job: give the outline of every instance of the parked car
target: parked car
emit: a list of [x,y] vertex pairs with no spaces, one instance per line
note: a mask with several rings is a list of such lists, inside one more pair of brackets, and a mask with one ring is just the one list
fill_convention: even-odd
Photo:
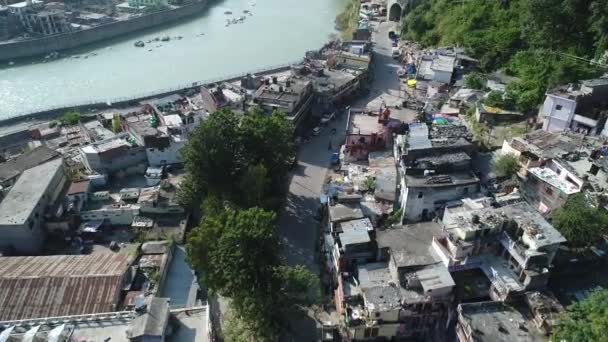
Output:
[[321,124],[325,124],[331,121],[335,118],[335,112],[333,112],[329,114],[325,114],[321,119]]
[[313,128],[312,133],[315,137],[316,136],[320,135],[323,129],[321,126],[318,126],[314,128]]

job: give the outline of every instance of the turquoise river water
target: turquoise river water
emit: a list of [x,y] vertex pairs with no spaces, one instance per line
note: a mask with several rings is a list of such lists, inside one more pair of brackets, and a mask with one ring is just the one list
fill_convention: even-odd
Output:
[[[345,5],[347,0],[225,0],[213,2],[209,9],[197,17],[184,22],[134,34],[66,53],[69,57],[76,55],[81,58],[68,57],[45,63],[34,61],[22,61],[10,66],[6,65],[0,66],[0,120],[6,118],[44,109],[93,102],[107,102],[124,97],[128,98],[185,85],[198,81],[209,80],[299,60],[307,50],[319,48],[334,31],[334,18]],[[132,44],[139,40],[147,41],[162,36],[183,36],[181,40],[172,39],[168,42],[153,42],[142,48],[137,48]],[[226,26],[226,19],[242,16],[245,9],[252,12],[243,23]],[[233,15],[226,15],[225,11],[232,11]]]

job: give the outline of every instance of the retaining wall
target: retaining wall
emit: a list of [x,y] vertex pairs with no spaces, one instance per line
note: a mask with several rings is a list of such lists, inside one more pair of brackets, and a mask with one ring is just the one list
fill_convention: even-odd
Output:
[[268,75],[289,70],[293,64],[300,62],[298,61],[290,63],[227,76],[222,78],[195,82],[188,84],[157,91],[149,93],[136,95],[131,97],[118,98],[111,101],[103,102],[88,102],[67,104],[56,107],[47,108],[28,113],[22,113],[12,117],[0,120],[0,126],[9,126],[27,120],[50,120],[58,118],[66,112],[74,109],[84,115],[93,110],[100,110],[124,107],[131,105],[136,105],[140,102],[147,99],[165,96],[182,92],[202,86],[207,86],[215,83],[232,82],[239,80],[248,74],[263,75]]
[[93,27],[89,29],[35,39],[2,44],[0,44],[0,61],[15,59],[47,54],[54,51],[59,51],[74,48],[112,38],[137,31],[167,23],[198,14],[206,8],[208,0],[200,0],[200,1],[180,7],[176,9],[156,12],[127,20],[114,22]]

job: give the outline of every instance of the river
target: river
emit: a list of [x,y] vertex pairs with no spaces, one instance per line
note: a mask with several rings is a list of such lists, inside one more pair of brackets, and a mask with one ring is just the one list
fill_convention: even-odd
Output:
[[[213,79],[295,61],[301,58],[306,51],[318,48],[327,41],[330,34],[334,33],[334,18],[346,5],[347,0],[217,0],[200,16],[181,23],[145,31],[65,53],[69,55],[89,56],[85,58],[62,58],[51,62],[27,61],[0,68],[0,120],[25,113],[54,107],[78,104],[90,101],[105,102],[124,97],[130,97],[201,81]],[[181,40],[173,39],[168,42],[154,42],[138,49],[133,45],[136,40],[146,41],[163,36],[183,36]],[[252,12],[243,23],[226,26],[226,19],[243,15],[244,9]],[[234,15],[226,15],[225,11],[232,11]]]

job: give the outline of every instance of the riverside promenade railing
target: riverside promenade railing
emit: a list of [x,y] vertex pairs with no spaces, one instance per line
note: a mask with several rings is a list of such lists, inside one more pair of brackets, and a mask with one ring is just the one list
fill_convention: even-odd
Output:
[[55,106],[42,106],[26,112],[12,113],[7,117],[0,120],[0,125],[24,120],[25,119],[34,118],[39,115],[48,114],[55,112],[66,111],[75,108],[98,108],[106,107],[110,108],[114,105],[119,106],[119,105],[173,93],[177,93],[188,89],[211,84],[236,80],[249,74],[256,75],[263,75],[288,70],[292,65],[300,63],[301,59],[293,62],[276,65],[245,72],[228,75],[221,77],[199,81],[195,81],[188,83],[168,88],[137,94],[131,96],[106,99],[98,99],[87,101],[68,103]]

